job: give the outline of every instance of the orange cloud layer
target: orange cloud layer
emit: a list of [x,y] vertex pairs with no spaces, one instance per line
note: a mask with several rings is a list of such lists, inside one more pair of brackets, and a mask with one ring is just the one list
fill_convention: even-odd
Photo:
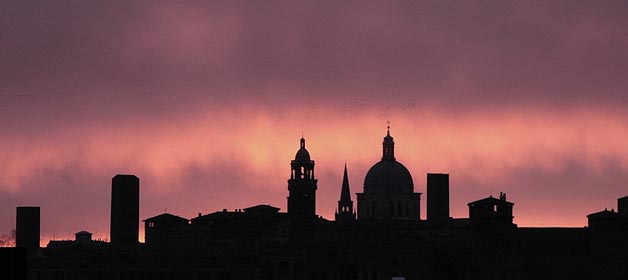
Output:
[[[451,115],[436,111],[415,111],[397,115],[393,113],[381,118],[363,116],[356,112],[299,110],[280,112],[244,109],[233,111],[217,111],[185,120],[180,118],[169,122],[145,120],[122,125],[76,126],[54,135],[3,143],[8,164],[0,173],[0,186],[3,191],[18,194],[29,189],[29,178],[42,176],[42,170],[60,170],[68,166],[80,165],[91,173],[107,178],[117,173],[137,173],[142,179],[142,192],[155,197],[169,196],[169,204],[183,216],[229,208],[240,208],[259,203],[271,203],[285,209],[286,183],[289,173],[289,161],[294,157],[302,130],[307,140],[307,146],[315,161],[319,185],[318,213],[332,220],[339,193],[342,165],[348,163],[352,192],[361,192],[362,179],[369,167],[379,159],[387,119],[391,120],[391,133],[395,138],[397,159],[408,167],[414,177],[416,191],[425,193],[425,172],[451,173],[451,212],[454,217],[466,217],[466,203],[504,190],[515,203],[515,222],[522,226],[583,226],[586,222],[585,215],[604,206],[601,202],[605,197],[608,208],[614,207],[613,200],[626,194],[614,184],[608,186],[584,183],[580,187],[570,189],[556,181],[544,182],[531,177],[542,174],[548,178],[559,177],[605,176],[609,160],[622,171],[628,169],[628,152],[621,140],[628,138],[628,127],[621,122],[622,116],[608,113],[575,110],[567,113],[522,112],[466,115]],[[241,190],[240,194],[204,204],[178,200],[177,194],[186,191],[187,183],[195,179],[188,174],[193,166],[201,174],[225,164],[230,167],[220,170],[231,180],[222,181],[216,177],[205,178],[207,189],[198,188],[199,200],[210,196],[206,192],[220,192],[222,188]],[[142,219],[163,209],[155,203],[142,201]],[[108,214],[104,213],[99,221],[87,226],[107,234]],[[548,190],[552,193],[572,193],[568,200],[561,196],[546,199],[543,192]],[[272,194],[267,202],[250,191]],[[42,230],[50,232],[52,226],[43,221]],[[108,196],[85,199],[109,200]],[[98,188],[109,188],[106,184],[99,183]],[[78,189],[96,186],[70,186]],[[522,186],[523,181],[535,186]],[[579,168],[569,169],[575,162]],[[423,202],[422,217],[426,216]],[[30,204],[27,200],[16,204]]]

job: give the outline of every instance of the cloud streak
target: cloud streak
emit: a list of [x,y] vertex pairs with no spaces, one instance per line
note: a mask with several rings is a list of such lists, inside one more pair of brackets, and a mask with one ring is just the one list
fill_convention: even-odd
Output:
[[[33,204],[42,206],[42,231],[50,235],[54,229],[95,230],[106,239],[109,219],[110,179],[115,173],[135,173],[141,178],[141,215],[143,219],[166,211],[192,218],[195,214],[269,203],[285,209],[289,163],[298,147],[299,129],[304,129],[307,145],[316,163],[319,182],[317,212],[331,220],[339,194],[343,161],[348,162],[352,192],[361,192],[363,178],[369,167],[381,157],[381,139],[384,134],[384,121],[360,116],[344,117],[344,111],[302,120],[303,109],[292,112],[259,112],[254,114],[234,111],[209,114],[205,119],[175,120],[171,123],[131,123],[125,127],[75,128],[82,136],[61,134],[16,145],[10,149],[9,165],[0,175],[6,213],[12,213],[16,205]],[[614,208],[614,200],[621,196],[628,166],[628,152],[620,143],[628,132],[628,127],[616,121],[622,117],[600,113],[589,116],[581,113],[534,115],[506,114],[453,117],[444,112],[433,112],[391,115],[398,159],[410,169],[414,177],[416,191],[425,193],[425,172],[443,172],[451,174],[452,215],[466,218],[466,203],[504,190],[516,204],[516,222],[523,226],[580,226],[586,224],[585,215],[603,207]],[[1,224],[12,225],[13,216],[6,214]],[[58,230],[56,236],[67,236]],[[211,129],[218,126],[230,129]],[[228,118],[235,113],[239,118]]]

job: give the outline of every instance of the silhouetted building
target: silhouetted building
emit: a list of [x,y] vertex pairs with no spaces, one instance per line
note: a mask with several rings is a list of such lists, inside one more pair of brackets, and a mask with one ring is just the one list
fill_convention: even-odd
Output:
[[353,208],[353,201],[351,200],[351,196],[346,163],[344,169],[343,180],[342,182],[340,199],[338,202],[338,207],[335,214],[335,221],[346,223],[349,222],[354,222],[356,218],[355,212]]
[[16,224],[16,247],[26,248],[29,250],[35,249],[40,247],[40,207],[35,207],[26,206],[22,207],[17,207]]
[[83,243],[83,244],[92,242],[92,233],[91,233],[87,231],[82,231],[75,233],[75,242],[79,243]]
[[109,248],[110,243],[106,242],[102,240],[96,240],[92,239],[92,233],[85,231],[80,231],[75,234],[75,240],[50,240],[46,248],[49,253],[54,252],[62,252],[66,250],[77,250],[75,251],[98,249]]
[[613,210],[606,209],[601,211],[587,215],[588,223],[588,227],[593,230],[604,229],[606,230],[617,225],[618,213]]
[[618,210],[617,212],[621,215],[628,215],[628,196],[624,196],[626,197],[619,198],[618,201]]
[[618,211],[605,209],[602,211],[587,215],[590,239],[586,241],[592,244],[587,256],[595,267],[596,275],[597,279],[628,279],[628,214],[625,209],[626,197],[618,198]]
[[228,240],[238,239],[259,240],[287,240],[289,232],[288,225],[291,222],[299,222],[303,220],[299,219],[289,219],[289,213],[280,213],[279,208],[268,205],[258,205],[232,211],[225,210],[216,212],[196,217],[191,219],[190,228],[193,232],[202,233],[197,238],[204,241],[207,244],[217,244]]
[[316,217],[316,199],[317,179],[315,179],[314,170],[315,162],[311,160],[310,155],[305,146],[305,138],[300,138],[300,148],[297,152],[294,159],[291,163],[291,176],[288,182],[288,187],[289,193],[287,205],[288,205],[288,214],[293,217],[308,218],[312,218]]
[[165,241],[165,239],[172,237],[166,234],[174,228],[188,225],[189,222],[188,219],[167,213],[165,213],[160,215],[144,220],[145,226],[145,242],[148,244],[158,244]]
[[113,176],[112,183],[111,210],[111,219],[110,240],[113,246],[132,246],[138,244],[139,230],[139,178],[133,175],[119,175]]
[[504,225],[509,226],[513,225],[513,207],[514,203],[506,201],[506,193],[500,193],[499,199],[490,196],[480,200],[468,203],[469,211],[469,218],[472,225],[477,225],[481,226],[490,225]]
[[628,196],[618,199],[617,206],[618,210],[616,213],[612,208],[611,210],[605,209],[602,211],[594,213],[587,215],[588,221],[588,226],[591,230],[600,232],[613,233],[624,233],[628,234],[628,211],[626,203],[628,203]]
[[445,225],[449,223],[449,174],[437,174],[427,173],[427,221],[433,225]]
[[381,160],[370,168],[365,177],[363,193],[358,193],[357,196],[358,219],[393,220],[420,220],[420,197],[421,193],[415,193],[412,176],[406,167],[395,159],[394,152],[394,142],[388,130],[383,142],[383,154]]
[[26,247],[12,248],[8,248],[0,247],[0,279],[7,280],[20,280],[27,279],[28,275],[28,271],[27,260],[28,256]]

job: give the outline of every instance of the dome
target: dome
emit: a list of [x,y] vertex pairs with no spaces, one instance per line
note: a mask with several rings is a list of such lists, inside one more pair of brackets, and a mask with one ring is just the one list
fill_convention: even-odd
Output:
[[390,134],[390,127],[388,127],[387,135],[384,137],[383,146],[382,160],[371,167],[365,178],[364,185],[364,193],[413,193],[413,182],[411,174],[405,166],[398,162],[396,160],[394,156],[394,142],[393,138]]
[[394,160],[382,160],[371,167],[365,176],[364,187],[364,193],[413,193],[413,182],[411,174],[405,166]]
[[295,162],[307,162],[309,163],[311,161],[309,152],[304,148],[300,148],[297,152],[295,156]]
[[308,163],[310,163],[311,160],[310,155],[306,148],[305,147],[305,139],[303,138],[302,137],[300,141],[301,143],[300,148],[297,152],[295,156],[295,162]]

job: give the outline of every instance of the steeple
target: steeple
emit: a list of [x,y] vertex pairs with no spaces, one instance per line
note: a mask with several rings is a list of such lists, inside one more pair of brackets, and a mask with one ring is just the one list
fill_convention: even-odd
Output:
[[347,167],[345,162],[343,180],[342,185],[340,201],[347,201],[351,202],[350,192],[348,178],[347,171]]
[[387,134],[384,138],[383,145],[383,153],[382,160],[385,161],[395,161],[394,152],[394,143],[393,138],[390,134],[390,126],[388,126],[387,129]]
[[351,222],[355,221],[355,213],[353,209],[353,202],[351,199],[350,190],[347,172],[347,167],[345,162],[344,170],[343,179],[341,190],[340,200],[338,202],[338,208],[335,216],[335,220],[339,222]]

